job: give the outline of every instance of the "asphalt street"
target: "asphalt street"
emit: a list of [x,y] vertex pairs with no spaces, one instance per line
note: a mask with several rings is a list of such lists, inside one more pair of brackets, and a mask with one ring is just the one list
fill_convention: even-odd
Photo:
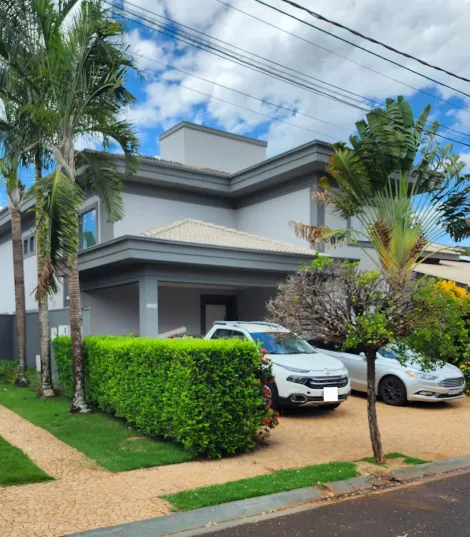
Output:
[[210,533],[210,537],[295,537],[299,536],[336,537],[470,537],[470,474],[466,473],[378,494],[369,494],[350,500],[328,504],[321,507],[255,523]]

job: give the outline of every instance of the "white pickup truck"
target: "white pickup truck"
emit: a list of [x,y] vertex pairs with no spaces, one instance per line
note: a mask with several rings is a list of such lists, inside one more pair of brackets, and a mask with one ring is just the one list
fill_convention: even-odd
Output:
[[266,387],[271,391],[272,407],[278,409],[283,406],[318,406],[326,410],[332,410],[336,408],[347,399],[351,391],[348,371],[339,360],[319,352],[305,341],[295,336],[279,339],[276,334],[283,333],[290,333],[287,329],[277,324],[261,322],[225,321],[217,321],[204,338],[208,340],[232,338],[247,339],[260,344],[267,352],[267,357],[272,361],[274,378],[274,383]]

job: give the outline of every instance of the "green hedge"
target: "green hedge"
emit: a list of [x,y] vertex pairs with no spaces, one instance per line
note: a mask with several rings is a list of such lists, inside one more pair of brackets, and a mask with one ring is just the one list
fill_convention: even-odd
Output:
[[12,361],[8,360],[0,359],[0,383],[13,384],[17,377],[17,361]]
[[[210,341],[194,339],[172,340],[158,340],[129,337],[93,336],[84,339],[86,366],[86,395],[89,403],[125,419],[148,435],[160,435],[178,442],[187,448],[210,457],[218,457],[252,449],[277,423],[277,417],[271,409],[262,386],[269,381],[270,369],[253,343],[237,340],[220,340]],[[71,396],[73,385],[70,337],[56,337],[53,343],[56,361],[62,385]]]

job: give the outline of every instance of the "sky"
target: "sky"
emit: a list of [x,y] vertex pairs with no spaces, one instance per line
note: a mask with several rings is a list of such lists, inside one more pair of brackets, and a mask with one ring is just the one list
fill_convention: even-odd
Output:
[[[356,121],[364,116],[364,111],[280,80],[188,45],[143,26],[152,24],[136,17],[131,12],[164,24],[167,32],[186,26],[299,72],[310,82],[333,85],[356,94],[356,104],[376,106],[371,101],[382,104],[387,97],[406,96],[417,115],[428,104],[432,104],[432,118],[466,135],[442,128],[440,133],[456,140],[454,148],[470,166],[470,84],[405,58],[310,16],[279,0],[264,0],[268,3],[332,33],[369,49],[399,63],[394,65],[277,12],[253,0],[222,0],[260,20],[235,10],[216,0],[109,0],[126,11],[115,10],[133,20],[121,18],[126,24],[125,40],[136,56],[141,75],[130,76],[127,85],[138,101],[122,115],[133,123],[139,136],[141,154],[159,156],[158,136],[180,121],[185,120],[268,141],[268,157],[315,139],[331,142],[345,140],[354,130]],[[430,4],[428,0],[396,0],[390,3],[373,0],[298,0],[302,4],[328,17],[417,57],[470,79],[470,64],[465,46],[470,40],[470,2],[462,0],[436,0]],[[402,68],[408,67],[454,88],[446,88]],[[78,148],[99,147],[99,141],[78,139]],[[249,95],[285,108],[279,108],[259,102]],[[0,206],[5,204],[5,193],[0,190]],[[289,34],[264,22],[280,27]],[[26,171],[26,182],[32,174]]]

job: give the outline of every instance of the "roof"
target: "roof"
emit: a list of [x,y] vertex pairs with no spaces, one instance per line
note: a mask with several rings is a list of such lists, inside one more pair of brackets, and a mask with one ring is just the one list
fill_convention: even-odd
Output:
[[265,141],[261,140],[251,137],[235,134],[222,130],[193,123],[184,121],[183,121],[159,135],[159,141],[161,141],[172,134],[183,128],[186,128],[220,136],[221,136],[256,145],[267,147],[268,143]]
[[419,273],[441,278],[465,285],[470,286],[470,264],[465,261],[456,261],[442,260],[438,263],[421,263],[415,267],[415,271]]
[[241,249],[281,253],[287,253],[312,257],[316,255],[316,252],[310,249],[294,245],[229,228],[205,222],[192,219],[183,219],[167,225],[148,230],[140,234],[140,236],[151,238],[182,242]]

